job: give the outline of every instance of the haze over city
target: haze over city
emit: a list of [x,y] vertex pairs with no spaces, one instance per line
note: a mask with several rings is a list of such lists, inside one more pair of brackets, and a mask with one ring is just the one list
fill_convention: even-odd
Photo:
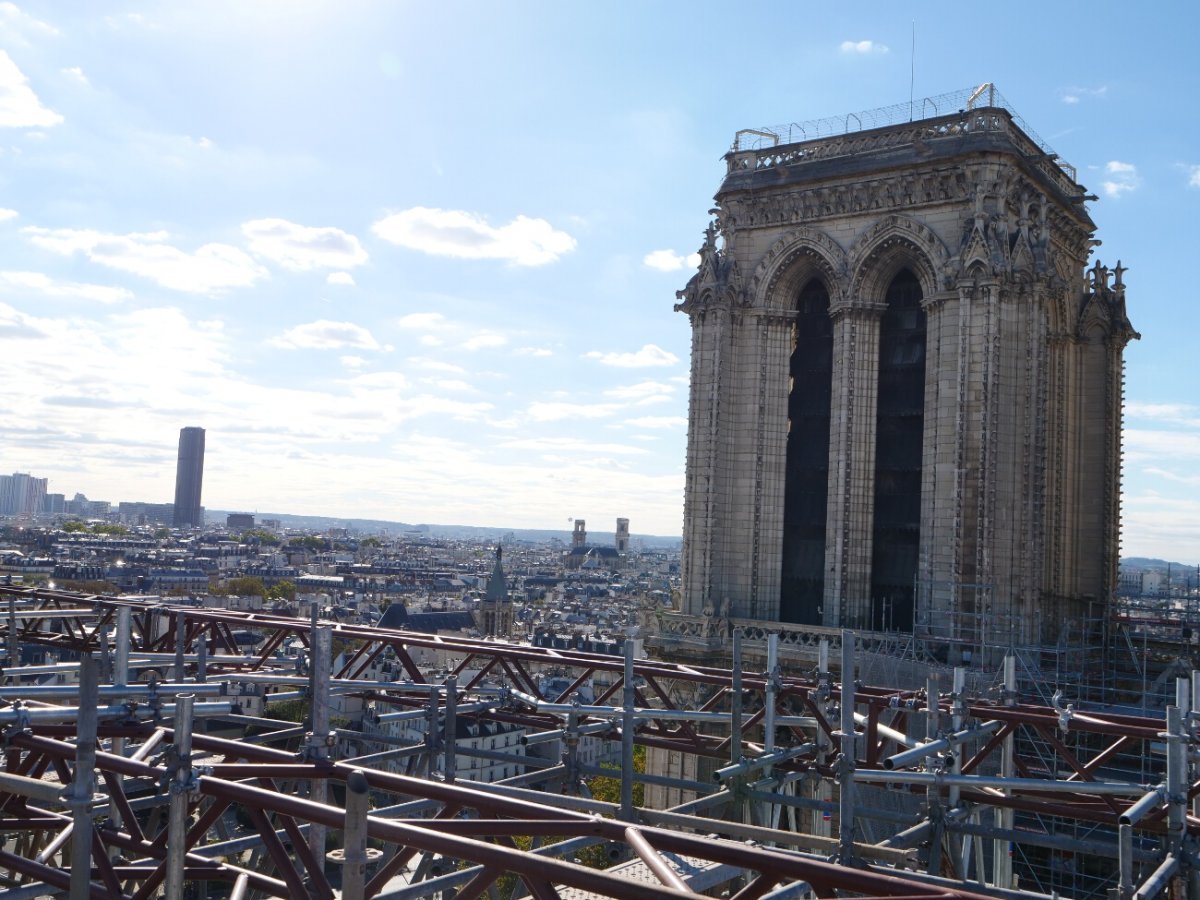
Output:
[[566,529],[572,516],[605,523],[624,515],[637,533],[678,534],[681,528],[690,334],[687,319],[671,309],[690,273],[735,131],[905,102],[929,96],[990,80],[1091,189],[1103,263],[1129,265],[1128,315],[1143,338],[1127,348],[1123,554],[1200,562],[1200,425],[1191,355],[1198,323],[1190,255],[1200,194],[1200,145],[1189,107],[1198,76],[1189,44],[1199,22],[1193,5],[1161,4],[1132,18],[1122,4],[1089,4],[1085,22],[1076,10],[1018,4],[983,23],[948,4],[846,11],[811,12],[790,4],[753,3],[732,17],[727,6],[456,5],[279,3],[146,6],[142,4],[0,3],[0,337],[0,472],[27,471],[51,479],[51,490],[114,500],[170,500],[179,427],[207,429],[204,505],[386,520]]

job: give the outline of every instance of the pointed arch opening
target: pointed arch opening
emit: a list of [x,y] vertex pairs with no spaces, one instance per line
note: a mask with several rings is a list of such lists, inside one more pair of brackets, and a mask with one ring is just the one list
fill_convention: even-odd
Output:
[[824,568],[828,491],[833,338],[829,291],[821,280],[813,278],[799,291],[789,367],[788,415],[780,617],[782,623],[821,624],[824,587]]
[[886,308],[881,319],[880,334],[873,539],[871,629],[882,631],[912,631],[914,602],[920,535],[922,459],[923,447],[926,335],[926,316],[921,304],[922,294],[920,281],[911,269],[905,267],[892,278],[885,296]]

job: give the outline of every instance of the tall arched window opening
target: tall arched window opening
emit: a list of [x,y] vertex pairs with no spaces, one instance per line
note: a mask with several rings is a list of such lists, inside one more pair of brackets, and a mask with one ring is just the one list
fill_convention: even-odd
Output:
[[880,338],[873,539],[871,629],[885,631],[912,631],[920,530],[926,331],[926,316],[921,306],[922,295],[919,281],[907,268],[893,278],[886,295],[886,310],[881,319]]
[[823,284],[814,278],[801,290],[798,300],[789,370],[788,418],[780,620],[789,623],[820,624],[822,620],[829,458],[829,443],[832,376],[833,330],[829,312],[829,294]]

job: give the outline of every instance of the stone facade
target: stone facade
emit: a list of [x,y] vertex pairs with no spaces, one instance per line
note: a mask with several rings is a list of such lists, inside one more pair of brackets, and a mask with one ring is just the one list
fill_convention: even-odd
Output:
[[692,328],[684,545],[684,613],[882,631],[911,631],[949,648],[1053,642],[1063,626],[1107,601],[1118,581],[1123,348],[1136,334],[1125,314],[1123,268],[1087,267],[1094,229],[1074,174],[1028,136],[1004,107],[988,107],[830,138],[730,152],[697,272],[678,296]]

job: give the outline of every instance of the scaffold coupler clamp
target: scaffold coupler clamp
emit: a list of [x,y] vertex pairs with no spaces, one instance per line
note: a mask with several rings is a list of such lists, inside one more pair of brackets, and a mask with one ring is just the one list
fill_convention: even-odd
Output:
[[1051,699],[1051,703],[1053,707],[1058,713],[1058,725],[1060,730],[1064,733],[1069,732],[1070,722],[1075,713],[1073,705],[1069,704],[1064,707],[1061,702],[1063,695],[1062,690],[1056,690]]
[[835,777],[840,778],[847,776],[855,770],[854,760],[850,759],[843,753],[838,753],[834,759],[831,767]]
[[28,708],[20,699],[14,701],[9,711],[13,713],[15,718],[3,731],[3,745],[7,747],[13,738],[22,735],[26,735],[32,733],[31,721]]

